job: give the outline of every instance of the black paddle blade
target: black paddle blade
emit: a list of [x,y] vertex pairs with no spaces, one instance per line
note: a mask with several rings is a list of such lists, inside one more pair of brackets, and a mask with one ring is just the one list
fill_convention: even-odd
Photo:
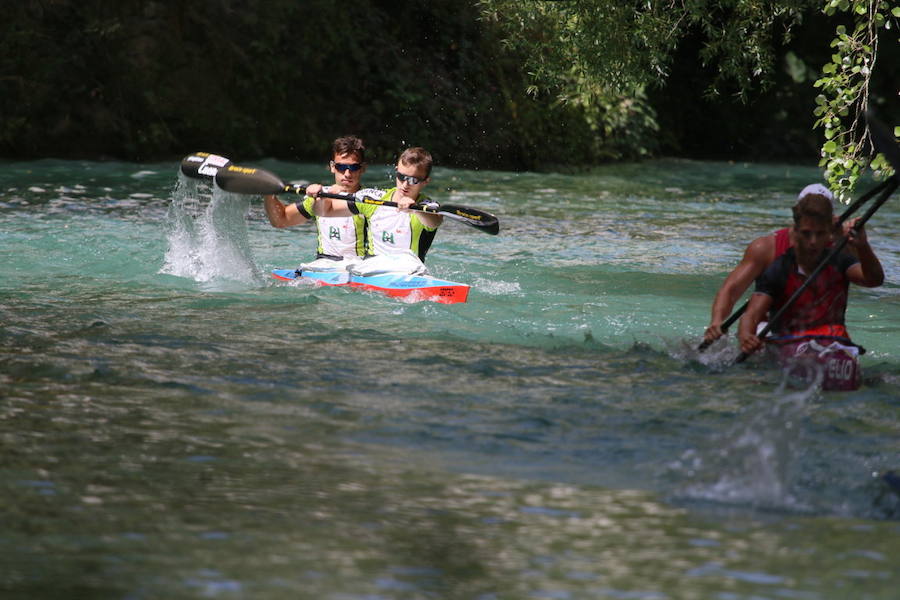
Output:
[[182,160],[180,169],[183,174],[190,178],[200,179],[204,178],[208,179],[212,179],[216,174],[219,169],[227,167],[231,165],[231,161],[225,157],[218,155],[202,152],[198,152],[187,156]]
[[876,150],[884,155],[895,171],[894,177],[900,178],[900,146],[895,140],[893,135],[886,125],[879,121],[871,110],[866,111],[866,118],[874,145]]
[[215,183],[224,190],[232,193],[254,195],[265,195],[283,193],[289,188],[277,175],[264,169],[244,167],[230,165],[224,168],[220,168],[215,175]]
[[442,216],[463,222],[491,235],[497,235],[499,232],[499,221],[497,217],[490,213],[477,209],[469,207],[442,204],[436,212]]

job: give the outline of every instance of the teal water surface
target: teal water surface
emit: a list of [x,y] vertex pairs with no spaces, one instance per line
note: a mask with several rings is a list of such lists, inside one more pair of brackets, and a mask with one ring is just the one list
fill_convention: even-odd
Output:
[[[900,497],[878,477],[900,464],[900,198],[894,196],[872,219],[867,229],[888,277],[882,288],[852,290],[847,327],[865,348],[863,389],[848,394],[787,386],[779,370],[757,358],[733,367],[734,339],[696,353],[713,294],[750,239],[786,225],[797,191],[821,175],[812,167],[666,160],[601,168],[572,175],[435,169],[431,193],[438,201],[481,208],[499,216],[502,233],[494,238],[458,223],[444,222],[427,259],[433,275],[473,286],[466,304],[407,303],[366,292],[278,282],[268,273],[312,258],[316,242],[311,228],[276,230],[268,224],[258,198],[229,195],[177,177],[178,162],[140,164],[43,160],[0,163],[0,472],[3,503],[0,549],[0,598],[307,598],[345,600],[444,598],[476,599],[895,598],[900,585]],[[329,175],[323,166],[271,161],[257,163],[292,181],[320,181]],[[385,185],[387,167],[375,166],[364,177],[365,185]]]

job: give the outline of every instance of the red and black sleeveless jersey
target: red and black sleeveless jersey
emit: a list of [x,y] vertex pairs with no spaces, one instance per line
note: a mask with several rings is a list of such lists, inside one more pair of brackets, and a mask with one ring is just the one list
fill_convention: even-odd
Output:
[[[858,262],[857,258],[843,251],[832,257],[815,279],[781,317],[774,329],[779,335],[783,335],[806,330],[825,325],[844,325],[849,283],[845,271]],[[767,294],[774,299],[770,312],[775,314],[806,280],[806,276],[799,272],[794,248],[790,248],[772,263],[756,281],[755,292]],[[824,251],[819,260],[824,259]]]
[[784,254],[791,246],[790,232],[790,228],[784,228],[776,231],[772,234],[775,239],[775,258],[777,258]]

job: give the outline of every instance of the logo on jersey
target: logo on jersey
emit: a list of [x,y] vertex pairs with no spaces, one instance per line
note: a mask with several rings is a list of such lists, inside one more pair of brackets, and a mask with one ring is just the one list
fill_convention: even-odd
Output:
[[339,228],[330,225],[329,230],[329,239],[334,239],[341,240],[341,234]]
[[382,242],[393,244],[395,243],[393,233],[392,233],[385,231],[382,234]]

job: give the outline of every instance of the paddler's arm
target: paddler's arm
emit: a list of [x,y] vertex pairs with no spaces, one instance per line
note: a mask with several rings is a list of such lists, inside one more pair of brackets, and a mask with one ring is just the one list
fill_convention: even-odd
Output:
[[264,196],[264,209],[271,225],[277,228],[282,228],[294,226],[308,222],[309,218],[303,215],[296,203],[285,205],[274,195]]
[[[884,274],[882,265],[869,244],[865,228],[861,227],[858,232],[849,229],[849,236],[848,245],[854,249],[859,262],[851,266],[846,273],[851,282],[864,287],[878,287],[884,283]],[[855,224],[858,219],[854,219],[851,226]]]
[[748,308],[740,320],[738,336],[741,351],[749,355],[763,347],[763,343],[756,334],[757,328],[760,322],[764,319],[772,304],[772,297],[763,293],[756,292],[750,297]]
[[441,225],[443,220],[443,216],[429,213],[415,212],[416,216],[427,228],[432,229],[437,229]]
[[[442,224],[443,216],[436,214],[416,211],[415,215],[424,226],[429,229],[436,229]],[[398,205],[398,209],[405,212],[411,206],[416,203],[416,200],[406,196],[400,196],[398,191],[395,195],[393,199]]]
[[770,235],[757,238],[747,247],[741,261],[726,278],[716,295],[712,306],[710,323],[705,332],[704,337],[705,341],[712,342],[722,337],[724,333],[721,329],[721,325],[730,315],[737,301],[753,282],[765,269],[774,257],[774,237]]
[[338,199],[319,197],[317,195],[324,187],[320,184],[311,184],[306,187],[306,194],[314,198],[313,210],[316,215],[323,217],[344,217],[356,214],[351,211],[346,201]]

